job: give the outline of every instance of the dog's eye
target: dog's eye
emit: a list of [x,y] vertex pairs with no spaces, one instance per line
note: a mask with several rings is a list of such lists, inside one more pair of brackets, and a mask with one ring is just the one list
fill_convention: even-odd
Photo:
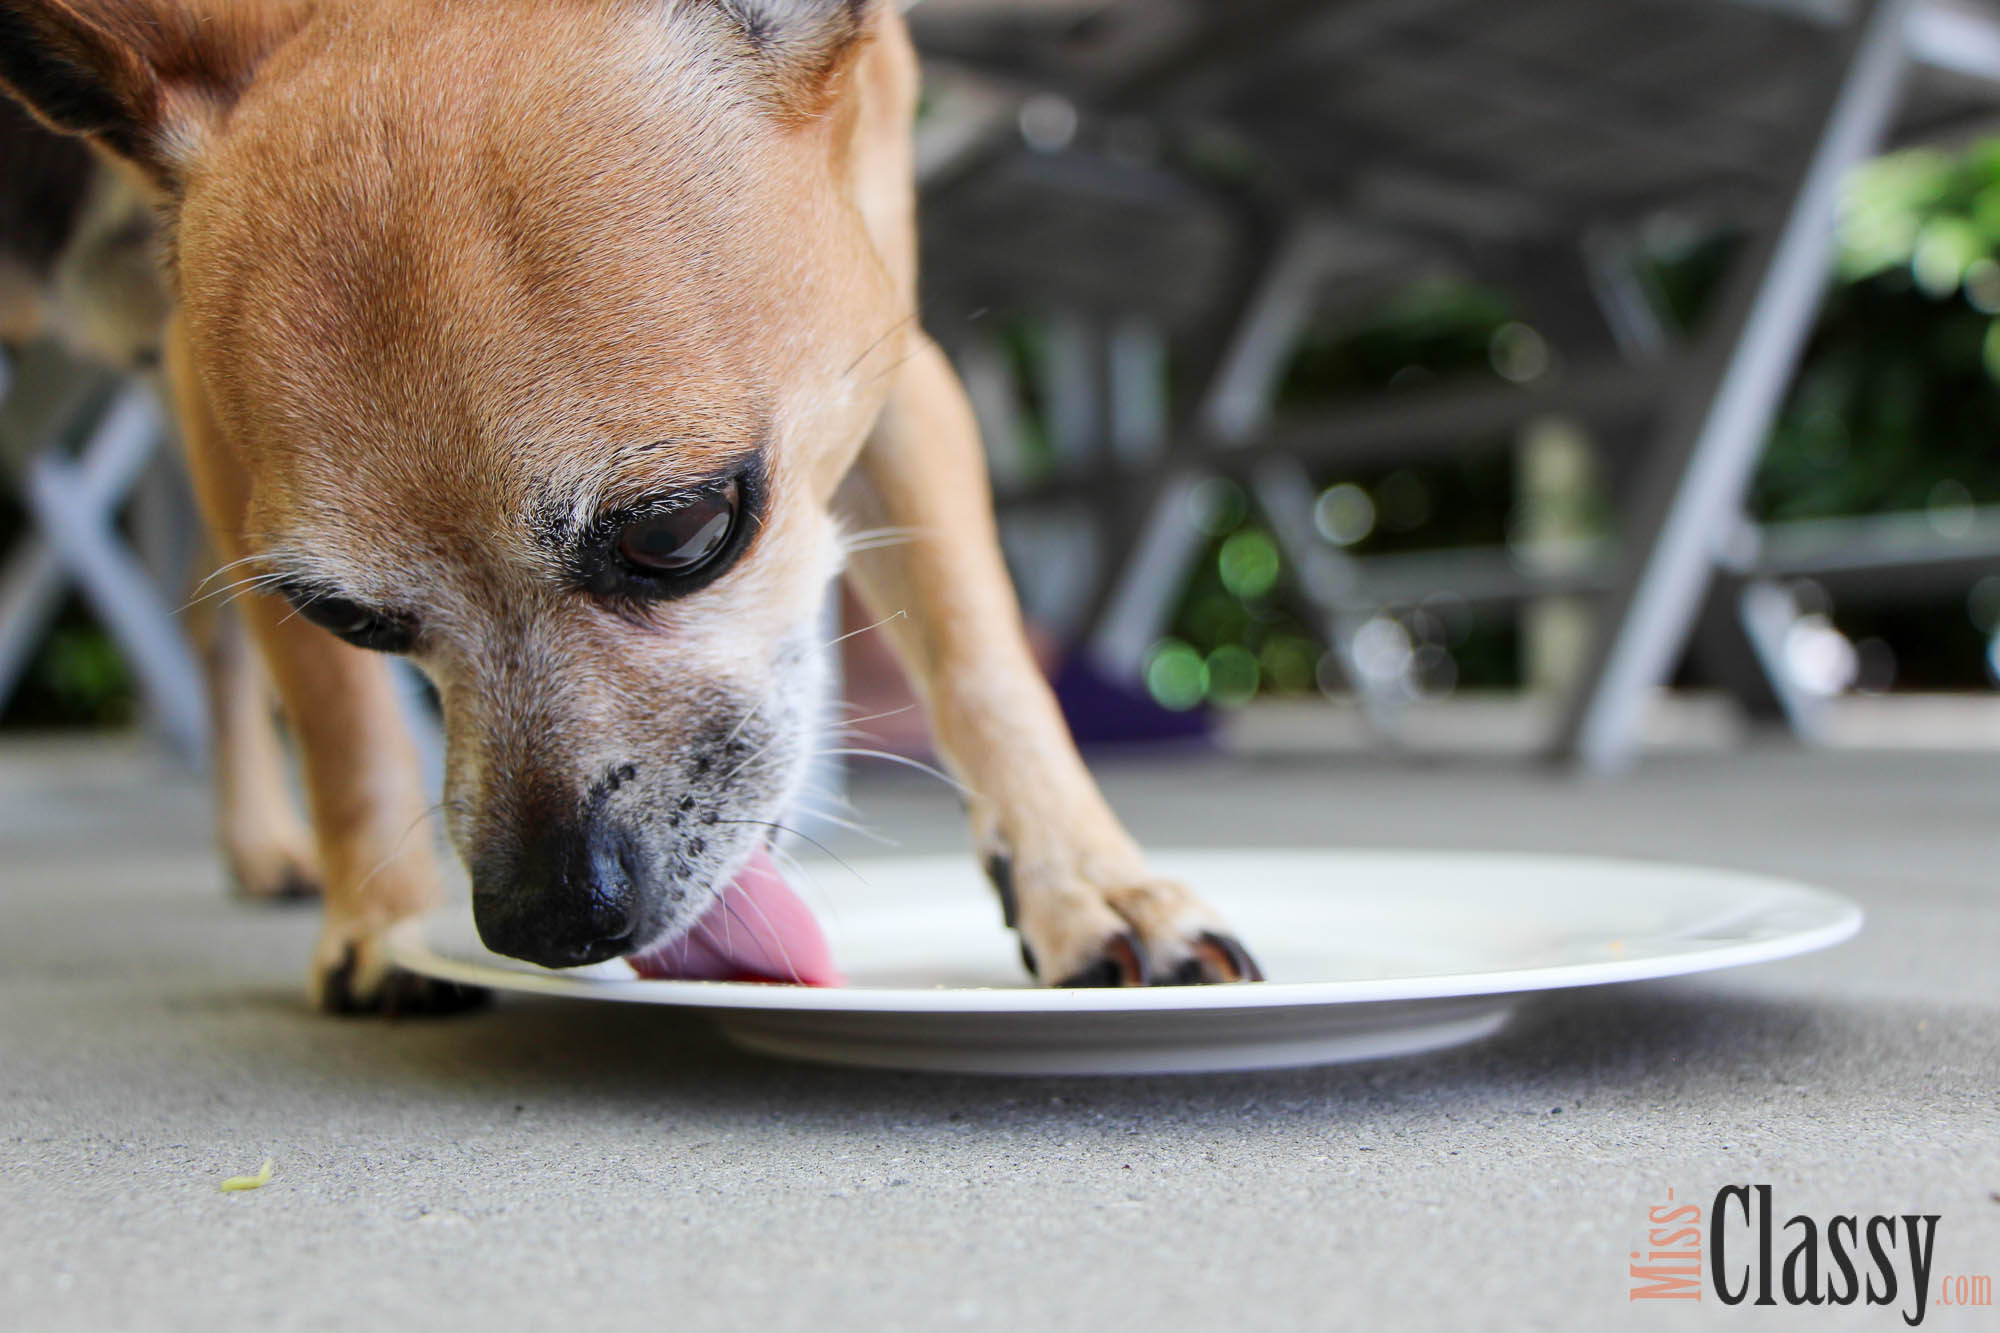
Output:
[[585,535],[572,557],[577,587],[614,606],[629,607],[691,595],[725,575],[755,541],[764,495],[763,471],[754,459],[733,476],[694,486],[603,514]]
[[704,570],[729,545],[739,509],[739,487],[732,481],[673,509],[632,519],[619,531],[615,548],[620,559],[634,571],[652,578],[682,579]]
[[314,593],[309,590],[287,591],[288,599],[292,601],[301,616],[355,646],[375,651],[394,653],[406,652],[412,645],[415,635],[407,622],[378,613],[345,598]]

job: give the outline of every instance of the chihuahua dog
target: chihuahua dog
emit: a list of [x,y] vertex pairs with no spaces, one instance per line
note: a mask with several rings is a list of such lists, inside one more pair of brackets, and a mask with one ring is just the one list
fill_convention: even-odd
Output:
[[[302,849],[275,792],[275,761],[250,722],[257,685],[239,668],[217,692],[225,789],[225,839],[241,875],[309,875],[323,890],[326,917],[309,973],[316,1002],[332,1010],[448,1008],[464,997],[400,974],[385,959],[384,932],[434,902],[436,869],[415,827],[427,805],[382,653],[407,654],[437,687],[447,735],[445,828],[470,873],[477,927],[492,949],[555,968],[660,953],[759,867],[814,752],[828,649],[817,626],[829,580],[843,570],[880,616],[924,702],[937,747],[966,790],[973,836],[1033,974],[1060,986],[1255,980],[1256,966],[1213,911],[1183,886],[1154,876],[1086,773],[1030,653],[1000,556],[976,424],[947,360],[918,327],[914,184],[909,143],[918,68],[898,12],[874,0],[0,0],[0,80],[50,128],[83,137],[155,211],[171,308],[159,337],[163,370],[213,546],[251,588],[240,604],[300,751],[314,845]],[[908,535],[900,544],[851,541],[880,526]]]

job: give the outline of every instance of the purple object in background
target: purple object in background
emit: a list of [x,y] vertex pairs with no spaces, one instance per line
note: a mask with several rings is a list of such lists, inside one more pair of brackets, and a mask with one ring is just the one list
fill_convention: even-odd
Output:
[[1205,707],[1187,711],[1168,710],[1154,701],[1141,684],[1119,681],[1097,667],[1083,651],[1071,652],[1051,682],[1074,738],[1080,746],[1119,745],[1166,742],[1207,743],[1214,735],[1213,711]]

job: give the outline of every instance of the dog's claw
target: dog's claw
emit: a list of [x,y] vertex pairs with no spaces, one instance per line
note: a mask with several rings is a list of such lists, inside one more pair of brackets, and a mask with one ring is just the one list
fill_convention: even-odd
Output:
[[492,993],[485,988],[425,977],[395,968],[388,974],[383,987],[379,1013],[388,1018],[415,1017],[443,1017],[485,1008],[491,1003]]
[[1104,942],[1102,956],[1065,979],[1054,983],[1058,988],[1097,988],[1145,986],[1149,983],[1149,970],[1144,949],[1135,933],[1129,930],[1116,933]]
[[389,1018],[442,1017],[482,1008],[491,1001],[490,990],[421,976],[397,967],[389,967],[372,988],[357,988],[357,952],[350,946],[337,964],[322,980],[321,1005],[326,1012],[346,1016],[378,1015]]
[[272,897],[277,900],[287,902],[297,902],[313,900],[321,897],[321,887],[317,881],[301,872],[294,871],[283,879]]
[[234,897],[243,902],[260,905],[293,906],[314,902],[321,897],[321,887],[316,876],[298,865],[287,865],[272,877],[253,878],[240,868],[232,868],[230,882]]
[[1157,984],[1217,984],[1265,980],[1260,967],[1241,943],[1232,936],[1221,932],[1204,931],[1195,939],[1191,955],[1180,964],[1171,977],[1161,979]]

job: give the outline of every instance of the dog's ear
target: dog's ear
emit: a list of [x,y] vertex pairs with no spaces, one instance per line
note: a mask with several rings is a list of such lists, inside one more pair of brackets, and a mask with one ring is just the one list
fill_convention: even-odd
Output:
[[86,137],[137,166],[164,191],[172,193],[203,138],[225,118],[267,54],[295,30],[306,12],[301,4],[252,0],[0,0],[0,84],[55,129]]
[[715,0],[739,30],[755,57],[765,64],[776,85],[781,105],[796,114],[816,115],[837,95],[840,75],[871,30],[878,10],[890,0]]

